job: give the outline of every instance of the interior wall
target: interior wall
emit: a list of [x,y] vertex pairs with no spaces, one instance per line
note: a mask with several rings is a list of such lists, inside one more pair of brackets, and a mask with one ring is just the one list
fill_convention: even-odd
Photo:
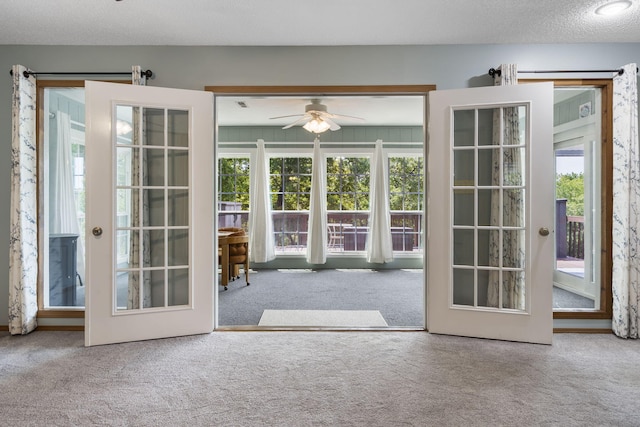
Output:
[[[489,68],[497,66],[501,63],[517,63],[521,70],[610,69],[632,62],[640,63],[640,43],[621,44],[525,45],[466,45],[398,46],[296,47],[246,47],[100,46],[0,46],[0,69],[6,70],[5,78],[0,83],[0,197],[6,201],[0,207],[0,228],[5,229],[4,243],[0,245],[0,324],[6,324],[8,315],[8,273],[10,170],[11,160],[11,106],[12,84],[9,71],[13,64],[21,64],[40,72],[83,71],[129,71],[132,65],[139,65],[154,72],[155,76],[148,81],[148,85],[201,90],[207,85],[389,85],[434,84],[440,89],[461,88],[492,85],[493,81],[487,74]],[[592,75],[585,74],[580,77],[603,77],[602,74]],[[567,75],[546,75],[566,79]]]

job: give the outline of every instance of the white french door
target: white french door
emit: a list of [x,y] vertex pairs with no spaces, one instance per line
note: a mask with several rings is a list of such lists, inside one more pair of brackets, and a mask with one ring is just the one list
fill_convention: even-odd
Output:
[[86,81],[86,97],[87,265],[85,324],[85,346],[212,332],[214,325],[214,288],[213,217],[214,183],[213,93]]
[[552,305],[552,279],[554,244],[554,167],[552,126],[553,110],[553,83],[537,83],[533,84],[429,92],[428,190],[427,325],[429,332],[465,336],[551,344],[553,330]]

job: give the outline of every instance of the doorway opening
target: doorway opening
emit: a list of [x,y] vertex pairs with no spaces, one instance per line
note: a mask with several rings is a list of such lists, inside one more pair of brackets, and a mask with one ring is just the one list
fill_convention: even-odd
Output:
[[[267,311],[306,311],[309,316],[336,310],[357,312],[380,311],[387,327],[424,329],[424,183],[425,99],[432,86],[382,87],[304,87],[206,87],[216,95],[217,229],[240,228],[249,234],[250,188],[258,144],[262,144],[267,158],[270,210],[275,248],[275,259],[251,263],[250,286],[246,286],[242,278],[229,282],[226,290],[219,286],[218,298],[219,328],[274,326],[260,322]],[[383,263],[368,263],[366,248],[370,235],[372,160],[376,143],[382,143],[387,175],[391,243],[394,261]],[[325,204],[326,231],[324,253],[327,262],[321,264],[307,263],[310,240],[309,217],[315,214],[310,202],[314,149],[317,144],[325,172],[321,199]],[[332,120],[341,128],[318,133],[302,129],[303,121],[296,122],[305,112],[305,106],[319,101],[338,116]],[[341,327],[325,318],[317,323],[288,323],[284,326]],[[342,327],[381,327],[376,321],[358,323],[351,319]]]

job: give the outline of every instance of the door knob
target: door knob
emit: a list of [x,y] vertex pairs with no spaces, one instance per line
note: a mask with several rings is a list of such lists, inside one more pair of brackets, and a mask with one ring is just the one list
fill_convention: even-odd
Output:
[[545,227],[541,227],[539,230],[539,235],[544,236],[548,236],[550,232],[549,233],[549,229]]
[[92,234],[97,237],[102,235],[102,233],[103,231],[101,227],[94,227],[92,230]]

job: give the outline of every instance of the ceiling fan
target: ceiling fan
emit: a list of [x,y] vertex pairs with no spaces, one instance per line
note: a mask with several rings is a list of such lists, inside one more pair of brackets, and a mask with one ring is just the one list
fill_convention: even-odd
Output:
[[288,129],[294,126],[303,124],[303,128],[310,132],[318,134],[326,131],[327,130],[336,131],[342,127],[333,120],[343,118],[361,120],[365,120],[359,117],[330,113],[327,111],[327,107],[317,99],[312,99],[311,104],[305,105],[305,114],[297,114],[274,117],[269,118],[272,119],[276,119],[294,117],[301,117],[281,129]]

